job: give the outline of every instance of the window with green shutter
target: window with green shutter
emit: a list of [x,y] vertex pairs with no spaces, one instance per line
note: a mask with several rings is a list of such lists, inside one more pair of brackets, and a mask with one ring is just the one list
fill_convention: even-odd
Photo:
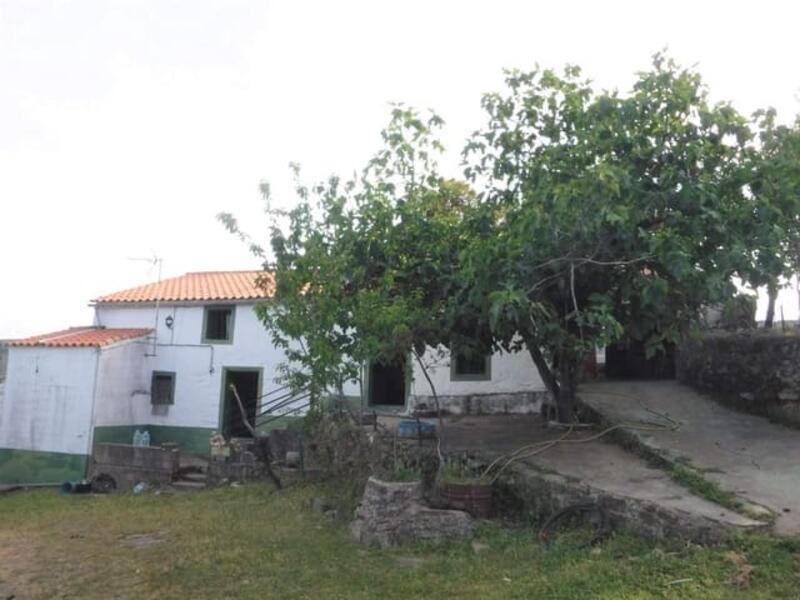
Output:
[[151,403],[154,405],[170,405],[174,404],[175,379],[175,373],[171,372],[154,371],[152,375],[151,388]]

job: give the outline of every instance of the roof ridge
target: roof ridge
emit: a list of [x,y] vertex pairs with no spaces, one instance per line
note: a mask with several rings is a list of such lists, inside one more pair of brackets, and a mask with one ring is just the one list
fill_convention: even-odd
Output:
[[92,331],[99,329],[105,329],[94,326],[76,326],[74,327],[70,327],[65,330],[60,330],[55,332],[31,336],[27,339],[35,338],[41,341],[56,341],[63,338],[75,335],[80,333]]
[[237,273],[248,273],[269,272],[263,269],[242,269],[240,270],[220,270],[198,271],[187,271],[184,275],[201,274],[214,274]]
[[10,341],[9,346],[14,347],[102,347],[116,342],[143,337],[152,333],[153,328],[133,328],[129,327],[113,328],[108,328],[100,326],[91,326],[89,327],[75,327],[50,333],[36,335]]
[[[206,271],[188,272],[183,275],[165,278],[157,282],[152,282],[97,296],[92,301],[96,303],[150,303],[159,301],[166,302],[207,302],[225,300],[258,300],[270,297],[273,291],[270,279],[271,273],[264,270],[239,270],[237,271]],[[260,281],[266,280],[267,285],[255,285]]]

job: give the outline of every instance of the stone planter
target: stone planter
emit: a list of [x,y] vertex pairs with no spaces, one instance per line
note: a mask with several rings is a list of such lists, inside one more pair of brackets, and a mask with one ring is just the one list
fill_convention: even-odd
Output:
[[451,509],[462,510],[467,512],[475,518],[487,518],[491,515],[492,503],[492,484],[469,482],[450,482],[444,481],[441,486],[441,495]]
[[422,485],[420,481],[408,482],[388,482],[371,477],[367,482],[361,504],[356,511],[356,518],[351,526],[351,532],[356,539],[365,544],[386,547],[416,540],[437,540],[454,536],[470,536],[472,532],[472,524],[468,515],[460,511],[431,509],[423,504]]

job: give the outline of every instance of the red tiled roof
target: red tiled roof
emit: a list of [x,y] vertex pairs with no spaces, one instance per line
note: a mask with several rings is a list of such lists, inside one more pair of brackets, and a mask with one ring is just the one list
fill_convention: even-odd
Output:
[[[176,301],[260,300],[269,297],[273,293],[274,285],[270,275],[263,271],[220,271],[216,272],[194,272],[137,287],[101,296],[95,299],[94,303],[136,303]],[[257,279],[262,279],[262,286],[258,287],[256,283]]]
[[69,329],[22,339],[13,340],[7,344],[14,347],[102,347],[116,342],[143,337],[151,333],[153,329],[134,328],[74,327]]

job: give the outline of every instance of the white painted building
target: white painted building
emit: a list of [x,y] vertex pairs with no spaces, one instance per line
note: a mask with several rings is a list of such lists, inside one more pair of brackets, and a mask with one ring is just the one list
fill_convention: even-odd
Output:
[[[269,400],[281,395],[277,367],[285,360],[282,352],[275,348],[253,308],[270,294],[270,281],[258,287],[256,281],[263,271],[193,273],[95,298],[94,325],[9,342],[5,382],[0,378],[0,483],[15,481],[56,481],[83,476],[94,442],[131,443],[136,430],[149,432],[152,445],[173,442],[189,453],[208,453],[210,435],[217,430],[228,436],[245,434],[239,411],[227,388],[234,383],[253,418]],[[425,360],[443,407],[455,413],[536,412],[545,389],[528,354],[498,354],[475,361],[460,359],[452,365],[447,354],[430,351]],[[409,412],[422,404],[432,409],[430,388],[417,364],[396,366],[368,365],[363,386],[350,382],[344,391],[354,403],[379,411]],[[303,400],[285,407],[302,409]]]

